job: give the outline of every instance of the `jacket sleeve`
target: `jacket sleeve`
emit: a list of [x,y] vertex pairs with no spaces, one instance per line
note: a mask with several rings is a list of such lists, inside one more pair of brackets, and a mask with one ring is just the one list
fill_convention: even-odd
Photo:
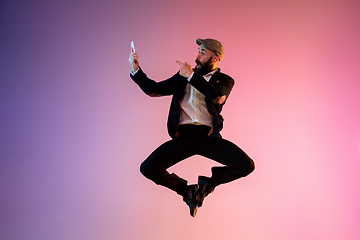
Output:
[[181,76],[178,73],[174,75],[170,78],[163,81],[157,82],[147,77],[147,75],[143,72],[141,68],[140,68],[138,72],[134,75],[130,74],[130,76],[135,83],[141,88],[144,93],[150,96],[163,96],[172,95],[175,91],[178,84],[181,80]]
[[222,74],[220,76],[216,78],[215,82],[208,82],[201,76],[197,73],[194,73],[194,74],[189,83],[202,93],[209,99],[215,102],[216,103],[222,104],[229,95],[234,85],[234,80],[229,76],[225,74],[221,73],[218,74]]

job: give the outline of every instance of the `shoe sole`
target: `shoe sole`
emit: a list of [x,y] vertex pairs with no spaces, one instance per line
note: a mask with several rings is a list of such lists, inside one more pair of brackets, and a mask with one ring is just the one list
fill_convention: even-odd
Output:
[[198,206],[196,206],[191,214],[191,211],[190,213],[193,218],[194,217],[196,216],[198,208]]

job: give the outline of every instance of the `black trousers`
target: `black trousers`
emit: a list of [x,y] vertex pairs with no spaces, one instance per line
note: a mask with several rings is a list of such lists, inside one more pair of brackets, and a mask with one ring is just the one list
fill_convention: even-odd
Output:
[[234,180],[246,176],[252,172],[255,168],[253,160],[242,150],[237,146],[231,142],[222,138],[218,139],[208,139],[206,135],[210,132],[210,127],[199,125],[179,125],[179,137],[166,142],[153,151],[145,161],[141,165],[140,170],[143,175],[157,184],[168,188],[182,195],[186,192],[187,181],[179,177],[175,173],[170,174],[166,169],[177,163],[193,155],[200,155],[216,161],[224,166],[212,167],[212,174],[210,181],[210,185],[214,187]]

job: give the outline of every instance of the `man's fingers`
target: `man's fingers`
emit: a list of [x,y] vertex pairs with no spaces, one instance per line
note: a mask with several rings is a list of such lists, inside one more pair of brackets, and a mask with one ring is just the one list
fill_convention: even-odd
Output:
[[225,102],[226,98],[226,95],[224,95],[219,97],[218,97],[213,100],[213,102],[217,104],[221,104]]
[[137,59],[139,58],[137,54],[138,53],[134,53],[130,54],[129,58],[129,62],[132,63],[133,62],[137,63],[138,62]]
[[185,65],[181,62],[177,60],[176,63],[180,65],[180,66],[184,66]]
[[185,61],[185,66],[186,66],[190,68],[192,68],[190,64]]
[[130,56],[131,59],[138,59],[139,58],[137,54],[138,53],[132,53]]

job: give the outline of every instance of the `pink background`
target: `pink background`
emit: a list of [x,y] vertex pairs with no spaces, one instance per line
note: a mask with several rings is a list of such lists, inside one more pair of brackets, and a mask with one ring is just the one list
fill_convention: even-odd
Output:
[[[0,211],[0,239],[53,240],[118,240],[249,239],[253,240],[360,239],[360,173],[360,2],[351,0],[245,1],[161,1],[69,0],[31,1],[5,0],[0,3]],[[148,98],[130,78],[128,58],[132,39],[140,56],[140,63],[147,75],[159,81],[171,76],[179,69],[176,60],[187,61],[193,65],[197,50],[195,38],[217,38],[224,44],[225,54],[219,68],[237,81],[223,112],[225,119],[223,136],[237,144],[255,160],[256,170],[246,178],[219,187],[206,200],[195,218],[190,217],[188,208],[178,195],[145,179],[139,172],[139,165],[157,146],[168,139],[166,123],[170,97]],[[214,162],[195,155],[170,169],[194,184],[199,174],[209,175]]]

